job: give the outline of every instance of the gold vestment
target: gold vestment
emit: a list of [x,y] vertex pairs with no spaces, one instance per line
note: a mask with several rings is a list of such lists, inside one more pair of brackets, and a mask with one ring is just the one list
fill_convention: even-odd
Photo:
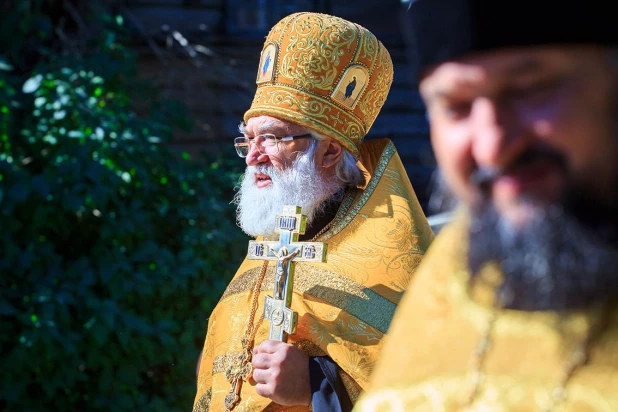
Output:
[[[397,311],[368,390],[355,406],[354,411],[540,411],[553,410],[578,412],[595,411],[618,411],[618,312],[614,306],[601,305],[584,310],[566,312],[544,311],[531,312],[516,310],[496,309],[493,305],[496,287],[501,283],[502,275],[496,265],[486,265],[472,281],[467,268],[467,229],[465,216],[444,228],[427,253]],[[481,352],[481,376],[474,374],[474,363],[478,362],[479,348],[485,348]],[[476,394],[470,396],[476,386]]]
[[[329,230],[315,240],[328,243],[327,263],[296,263],[292,309],[298,312],[297,334],[291,335],[288,342],[301,348],[310,356],[329,355],[340,367],[342,380],[353,402],[367,383],[396,307],[426,249],[433,238],[433,233],[418,202],[401,161],[392,143],[386,139],[364,142],[360,151],[360,160],[371,176],[364,188],[349,190],[340,207]],[[255,283],[264,262],[245,259],[211,316],[200,368],[194,411],[225,411],[224,400],[231,387],[224,373],[242,350],[241,339],[245,332]],[[255,387],[244,381],[236,411],[277,410],[281,408],[255,393]],[[264,296],[273,294],[274,263],[270,263],[261,287],[257,317],[263,312]],[[262,322],[256,334],[255,346],[268,338],[268,322]]]

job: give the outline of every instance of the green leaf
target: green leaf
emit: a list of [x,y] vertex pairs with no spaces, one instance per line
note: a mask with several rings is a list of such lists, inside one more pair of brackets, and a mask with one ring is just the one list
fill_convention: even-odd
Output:
[[72,130],[68,132],[67,136],[71,138],[83,138],[84,136],[83,132],[78,130]]
[[43,76],[39,74],[30,78],[23,84],[22,91],[27,94],[33,93],[38,89],[41,84],[43,77]]
[[46,102],[47,101],[45,97],[39,97],[34,100],[35,107],[39,108],[43,106]]

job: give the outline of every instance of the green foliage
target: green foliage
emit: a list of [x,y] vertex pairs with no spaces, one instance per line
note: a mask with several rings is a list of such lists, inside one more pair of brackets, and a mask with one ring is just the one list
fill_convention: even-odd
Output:
[[114,411],[135,410],[173,411],[190,409],[195,392],[195,367],[205,334],[208,317],[245,251],[246,239],[234,224],[233,207],[228,203],[239,172],[226,162],[212,158],[197,162],[169,150],[164,143],[171,135],[171,126],[183,118],[183,111],[158,103],[142,118],[135,113],[132,96],[145,95],[133,76],[135,64],[132,54],[121,46],[121,19],[107,18],[109,25],[92,43],[88,53],[66,54],[56,58],[39,58],[29,71],[22,62],[0,55],[0,274],[0,369],[0,409],[9,411],[68,410]]

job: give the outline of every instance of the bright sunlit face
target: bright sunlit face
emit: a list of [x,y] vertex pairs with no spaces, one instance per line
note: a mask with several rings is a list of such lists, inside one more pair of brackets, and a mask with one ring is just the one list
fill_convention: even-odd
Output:
[[[282,170],[290,166],[296,157],[307,149],[311,143],[311,139],[307,138],[285,142],[280,142],[278,153],[271,155],[261,154],[253,144],[245,160],[248,166],[255,166],[259,165],[272,166],[279,170]],[[307,129],[297,124],[269,116],[260,116],[258,117],[250,118],[247,122],[244,129],[246,137],[252,137],[262,134],[272,134],[276,136],[286,136],[303,135],[309,132]],[[327,142],[321,142],[322,147]]]
[[426,75],[421,82],[421,91],[429,111],[433,146],[441,169],[449,185],[460,199],[472,204],[486,195],[499,213],[516,227],[530,220],[537,206],[564,203],[570,192],[587,193],[596,199],[615,198],[618,181],[618,156],[616,78],[603,51],[590,47],[543,47],[486,53],[439,65]]
[[[307,224],[310,226],[315,216],[319,215],[327,200],[343,187],[335,177],[334,169],[341,156],[341,144],[327,137],[319,141],[309,138],[280,142],[278,152],[270,155],[261,153],[253,143],[246,158],[247,167],[238,192],[235,197],[238,225],[250,236],[275,236],[275,216],[281,212],[284,205],[294,205],[302,207],[303,214],[307,216]],[[281,137],[307,134],[308,130],[300,125],[268,116],[262,116],[249,119],[243,131],[248,138],[267,133]]]

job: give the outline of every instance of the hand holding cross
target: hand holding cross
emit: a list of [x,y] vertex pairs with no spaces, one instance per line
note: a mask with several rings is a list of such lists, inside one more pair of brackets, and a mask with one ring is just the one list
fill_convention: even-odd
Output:
[[249,241],[248,259],[277,260],[273,297],[266,296],[264,311],[264,318],[270,321],[269,339],[286,342],[288,334],[294,334],[297,321],[297,313],[290,309],[291,303],[295,262],[325,262],[327,245],[320,242],[298,242],[299,235],[304,234],[306,225],[306,216],[301,214],[301,207],[295,206],[284,206],[283,212],[276,217],[277,231],[280,235],[279,241]]

